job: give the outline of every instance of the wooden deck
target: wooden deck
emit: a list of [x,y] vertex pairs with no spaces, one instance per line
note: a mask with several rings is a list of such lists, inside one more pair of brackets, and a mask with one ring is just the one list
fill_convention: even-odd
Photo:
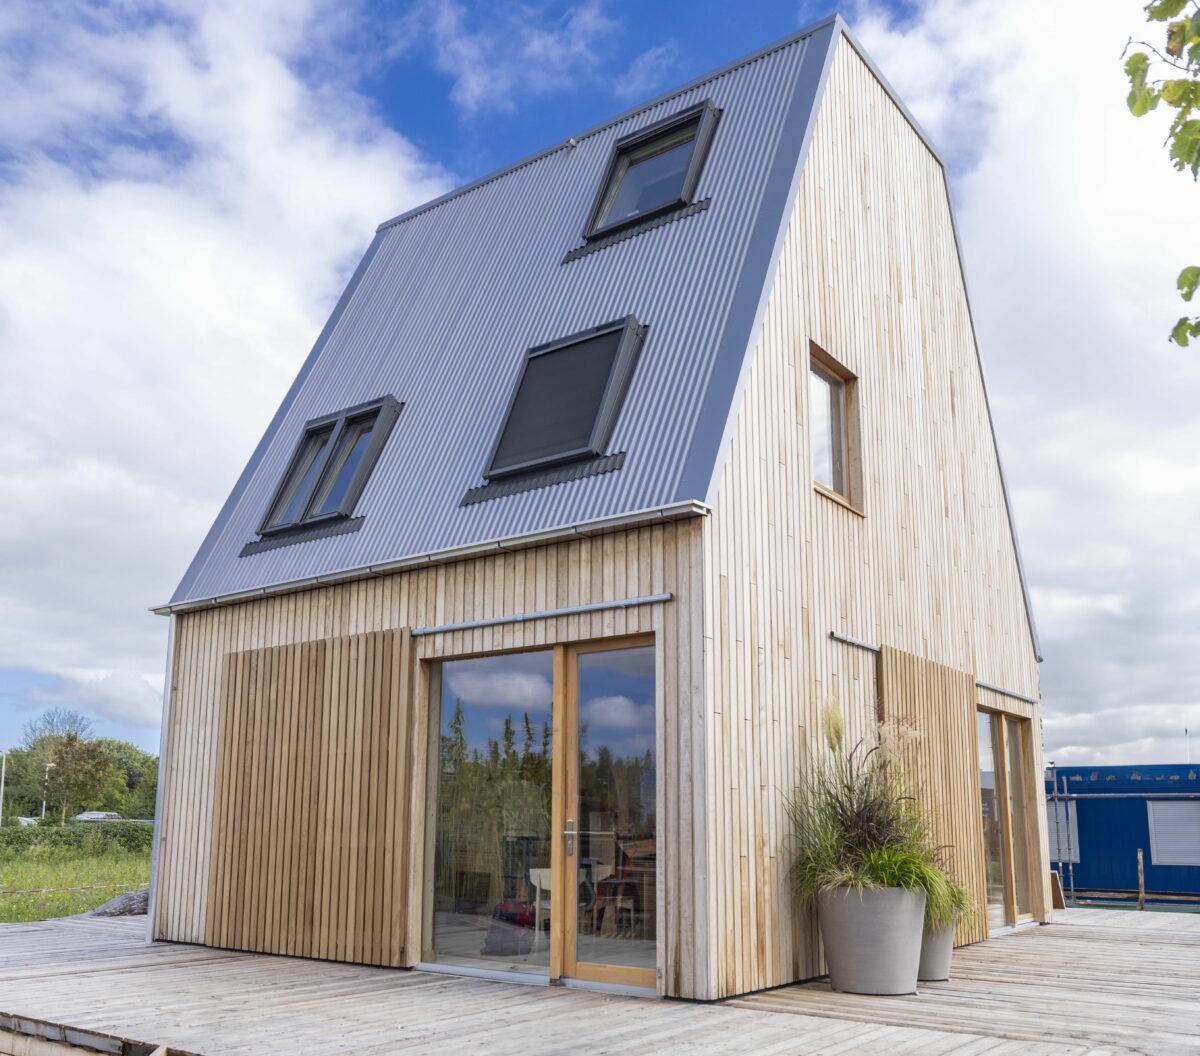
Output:
[[[955,981],[925,986],[912,998],[864,998],[832,993],[823,983],[791,986],[712,1006],[624,997],[553,987],[538,987],[167,944],[144,945],[144,918],[113,920],[86,918],[0,927],[0,1013],[204,1056],[335,1053],[524,1056],[581,1051],[598,1054],[887,1054],[987,1053],[991,1056],[1144,1053],[1200,1053],[1200,915],[1074,910],[1059,914],[1061,924],[1024,931],[957,952]],[[0,1053],[23,1052],[22,1041],[0,1032]]]

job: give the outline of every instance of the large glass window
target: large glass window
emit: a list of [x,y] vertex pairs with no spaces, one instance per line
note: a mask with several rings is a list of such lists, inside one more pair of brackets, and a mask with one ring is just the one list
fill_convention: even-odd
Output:
[[541,651],[447,662],[441,666],[440,729],[437,751],[432,945],[435,961],[462,966],[548,974],[552,896],[551,871],[553,653]]
[[313,523],[350,516],[402,406],[393,398],[387,397],[308,422],[266,516],[259,530],[262,535],[274,534]]
[[528,351],[499,436],[496,442],[487,475],[492,479],[603,453],[624,397],[642,343],[644,328],[631,316],[547,345],[539,346]]
[[586,235],[591,239],[691,202],[715,125],[717,110],[707,101],[618,141],[590,218]]

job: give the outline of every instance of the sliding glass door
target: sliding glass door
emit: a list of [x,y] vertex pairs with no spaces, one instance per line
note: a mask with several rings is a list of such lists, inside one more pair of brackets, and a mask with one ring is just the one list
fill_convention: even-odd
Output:
[[437,735],[431,749],[426,930],[426,960],[462,968],[521,972],[647,987],[655,986],[657,922],[657,776],[655,650],[652,641],[641,639],[621,643],[587,643],[548,650],[445,661],[432,672]]
[[986,911],[989,927],[993,929],[1031,919],[1033,911],[1033,858],[1029,851],[1032,820],[1029,813],[1036,801],[1028,791],[1029,720],[980,710],[977,717],[981,812],[984,840],[986,889]]

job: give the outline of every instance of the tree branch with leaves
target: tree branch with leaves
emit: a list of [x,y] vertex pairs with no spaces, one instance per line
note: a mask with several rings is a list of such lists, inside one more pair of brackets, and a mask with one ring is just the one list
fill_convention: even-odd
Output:
[[[1129,41],[1123,54],[1125,71],[1131,83],[1127,103],[1134,116],[1139,117],[1156,110],[1161,102],[1174,110],[1166,141],[1170,161],[1177,170],[1190,172],[1195,180],[1200,179],[1200,0],[1157,0],[1145,8],[1149,23],[1165,24],[1165,40],[1162,50],[1144,41]],[[1185,315],[1178,320],[1171,332],[1171,340],[1186,347],[1191,339],[1200,337],[1200,317]],[[1200,265],[1184,267],[1177,279],[1177,287],[1184,301],[1191,302],[1200,284]]]

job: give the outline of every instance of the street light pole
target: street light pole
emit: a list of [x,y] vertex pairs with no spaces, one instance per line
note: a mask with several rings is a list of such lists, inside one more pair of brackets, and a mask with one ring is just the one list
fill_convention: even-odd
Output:
[[46,800],[48,792],[48,771],[56,765],[52,761],[45,763],[43,799],[41,813],[41,818],[44,819],[46,812]]
[[2,827],[4,822],[4,799],[6,772],[7,756],[7,751],[0,754],[0,827]]

